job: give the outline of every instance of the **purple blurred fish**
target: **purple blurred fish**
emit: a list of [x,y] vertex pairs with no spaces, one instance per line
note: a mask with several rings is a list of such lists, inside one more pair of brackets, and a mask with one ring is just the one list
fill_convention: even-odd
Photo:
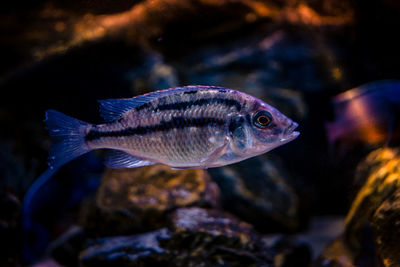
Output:
[[100,101],[100,113],[107,123],[98,125],[89,124],[67,116],[53,110],[47,110],[46,115],[46,122],[50,135],[58,141],[51,149],[49,162],[50,168],[58,168],[69,161],[92,150],[105,148],[113,150],[106,163],[110,168],[131,168],[161,163],[179,169],[217,167],[237,162],[263,153],[295,139],[299,134],[295,129],[298,125],[275,109],[262,101],[251,96],[234,90],[211,86],[187,86],[154,92],[128,99],[113,99]]
[[372,144],[387,143],[393,140],[399,136],[398,121],[400,112],[400,81],[396,80],[381,80],[383,81],[372,82],[347,91],[338,95],[333,99],[333,103],[335,115],[335,121],[326,123],[326,126],[329,142],[333,144],[338,141],[344,144],[352,144],[363,143]]

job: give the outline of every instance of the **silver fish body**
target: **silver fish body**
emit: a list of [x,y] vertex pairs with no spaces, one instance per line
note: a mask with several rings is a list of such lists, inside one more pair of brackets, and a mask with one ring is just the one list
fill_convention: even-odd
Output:
[[[114,168],[130,168],[160,163],[181,169],[190,168],[205,168],[222,166],[264,153],[297,137],[299,133],[294,130],[298,125],[272,107],[258,99],[238,91],[214,86],[188,86],[155,92],[129,99],[106,100],[100,101],[100,113],[106,121],[106,124],[93,125],[78,121],[54,111],[47,111],[48,128],[51,135],[59,138],[60,142],[56,148],[51,151],[50,166],[58,166],[75,157],[92,150],[105,148],[114,150],[107,161],[107,165]],[[55,120],[69,122],[60,126]]]

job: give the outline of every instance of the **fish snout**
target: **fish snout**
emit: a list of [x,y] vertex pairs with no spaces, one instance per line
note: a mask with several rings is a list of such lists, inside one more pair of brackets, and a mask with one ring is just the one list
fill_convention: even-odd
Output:
[[286,136],[292,134],[294,130],[298,127],[298,123],[292,121],[288,127],[284,130],[283,135],[284,136]]
[[291,121],[290,125],[284,130],[282,134],[281,141],[282,142],[286,143],[294,139],[299,136],[300,133],[297,131],[293,131],[298,127],[298,123]]

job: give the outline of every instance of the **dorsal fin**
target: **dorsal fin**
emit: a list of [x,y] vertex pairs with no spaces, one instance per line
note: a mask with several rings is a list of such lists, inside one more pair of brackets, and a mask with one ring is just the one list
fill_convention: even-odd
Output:
[[105,100],[100,100],[98,101],[100,105],[100,114],[103,119],[107,122],[111,122],[117,120],[126,112],[133,108],[137,107],[141,103],[134,101],[131,100],[133,99],[109,99]]
[[173,88],[168,89],[149,93],[131,98],[127,99],[115,99],[99,100],[100,108],[100,114],[106,122],[111,122],[120,119],[123,115],[123,114],[131,109],[139,107],[157,98],[161,97],[175,94],[183,92],[200,90],[215,89],[222,89],[222,87],[212,86],[205,86],[191,85],[193,86],[188,86]]

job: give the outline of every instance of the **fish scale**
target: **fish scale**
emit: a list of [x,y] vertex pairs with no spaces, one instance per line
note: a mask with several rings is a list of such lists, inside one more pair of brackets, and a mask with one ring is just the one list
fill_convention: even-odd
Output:
[[[206,151],[212,150],[214,146],[219,145],[219,143],[213,144],[208,140],[215,135],[215,132],[224,132],[225,125],[211,125],[207,127],[190,127],[189,131],[193,134],[187,134],[188,130],[185,127],[185,120],[180,126],[179,123],[175,129],[166,131],[162,130],[152,134],[124,136],[120,137],[103,137],[90,142],[89,146],[93,148],[102,147],[106,146],[114,149],[123,147],[138,156],[149,158],[158,157],[165,161],[188,162],[195,162],[201,160],[206,155]],[[221,97],[227,93],[218,93],[215,89],[208,92],[203,91],[201,95],[181,93],[155,100],[149,103],[146,108],[133,109],[126,115],[126,119],[109,124],[97,126],[97,131],[104,132],[114,132],[126,128],[129,124],[133,127],[144,127],[158,124],[163,121],[169,121],[173,118],[181,117],[185,119],[196,118],[200,119],[205,118],[213,118],[221,120],[229,116],[229,114],[235,110],[235,106],[228,106],[223,102],[214,104],[213,99],[226,99],[232,101],[237,101],[226,97]],[[204,100],[211,102],[204,106],[193,105],[177,110],[172,109],[172,105],[176,105],[182,103],[199,101]],[[158,107],[164,107],[162,112]],[[142,121],[136,118],[144,118]],[[141,144],[147,144],[144,148]],[[222,143],[223,136],[220,137]]]
[[55,111],[46,111],[47,127],[51,135],[56,138],[58,142],[50,151],[49,167],[58,167],[72,159],[91,150],[107,148],[114,151],[109,157],[107,164],[114,168],[130,168],[161,163],[177,168],[204,168],[221,166],[239,161],[260,154],[292,140],[298,136],[298,132],[293,131],[298,125],[269,105],[251,96],[235,90],[212,86],[186,86],[151,93],[129,99],[110,99],[100,101],[100,113],[107,123],[94,125],[79,121]]

